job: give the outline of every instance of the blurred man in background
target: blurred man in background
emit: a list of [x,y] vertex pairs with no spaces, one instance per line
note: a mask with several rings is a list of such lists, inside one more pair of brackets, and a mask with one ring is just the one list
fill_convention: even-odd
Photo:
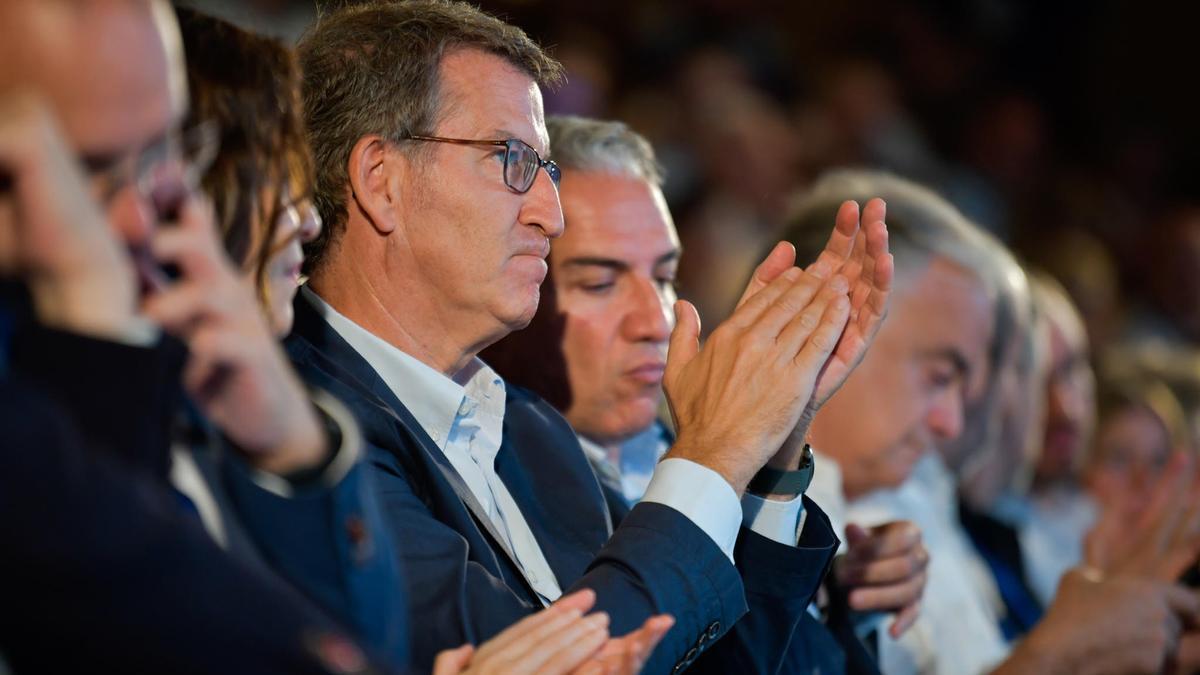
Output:
[[[980,567],[956,521],[957,483],[936,450],[963,434],[964,410],[985,395],[992,377],[997,270],[1007,269],[989,260],[996,248],[948,204],[929,190],[887,174],[849,171],[827,175],[799,203],[787,236],[801,252],[820,245],[815,225],[845,200],[876,193],[888,198],[897,269],[897,298],[876,346],[813,424],[813,441],[834,457],[846,476],[843,493],[853,499],[848,512],[867,523],[908,516],[923,526],[931,556],[929,587],[916,626],[898,640],[880,639],[880,660],[883,672],[972,673],[991,672],[1072,672],[1087,665],[1108,672],[1156,672],[1174,653],[1179,627],[1194,624],[1200,604],[1190,591],[1150,574],[1116,571],[1107,577],[1094,570],[1075,570],[1066,576],[1045,616],[1012,653],[1000,633],[995,608],[986,594],[988,570]],[[836,414],[842,396],[866,397],[879,412],[876,425],[849,425]]]

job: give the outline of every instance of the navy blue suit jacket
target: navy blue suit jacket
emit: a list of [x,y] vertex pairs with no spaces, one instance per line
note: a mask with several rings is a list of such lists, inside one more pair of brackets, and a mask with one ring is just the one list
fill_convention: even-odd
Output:
[[[392,664],[401,667],[408,662],[406,614],[403,610],[402,582],[361,462],[334,487],[314,486],[286,499],[261,488],[227,444],[217,458],[218,476],[211,488],[227,496],[254,551],[231,551],[238,564],[264,576],[278,575]],[[11,376],[46,392],[65,412],[64,426],[86,447],[88,461],[112,462],[117,469],[130,471],[170,495],[168,480],[171,444],[178,433],[175,414],[182,401],[180,374],[186,353],[182,345],[166,337],[153,347],[138,348],[42,328],[30,319],[22,292],[6,286],[0,298],[0,310],[15,328],[4,350]],[[213,596],[236,609],[249,599],[230,594]],[[44,478],[49,486],[67,477]],[[183,499],[174,494],[171,502],[182,507]],[[68,443],[64,439],[52,438],[47,442]],[[123,527],[115,521],[108,528]]]
[[[271,572],[229,556],[214,544],[197,520],[180,509],[180,501],[153,467],[162,465],[170,434],[172,391],[176,389],[179,364],[160,349],[140,349],[37,328],[19,331],[8,374],[0,376],[0,537],[5,551],[0,556],[0,652],[17,673],[99,672],[154,673],[328,673],[334,653],[353,647],[337,624]],[[73,371],[41,369],[40,355],[18,346],[24,339],[82,368]]]
[[[692,665],[718,672],[801,672],[787,668],[789,648],[837,545],[826,518],[811,502],[806,502],[817,525],[800,547],[783,546],[744,529],[739,538],[736,557],[743,568],[741,574],[704,531],[671,507],[649,503],[636,505],[612,532],[602,491],[573,431],[550,405],[526,390],[509,385],[501,447],[496,462],[497,472],[523,512],[564,592],[586,587],[597,591],[597,608],[610,613],[612,633],[619,635],[637,628],[650,614],[670,612],[677,622],[646,666],[646,673],[678,672]],[[427,667],[438,649],[485,640],[542,606],[485,514],[446,457],[368,363],[330,327],[302,295],[295,305],[296,324],[286,345],[299,373],[308,383],[334,393],[350,406],[363,428],[380,499],[407,578],[415,666]],[[749,596],[768,610],[743,620]]]

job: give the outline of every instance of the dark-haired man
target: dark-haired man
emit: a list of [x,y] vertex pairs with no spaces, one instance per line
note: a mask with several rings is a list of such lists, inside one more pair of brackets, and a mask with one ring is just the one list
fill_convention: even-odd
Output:
[[[689,304],[675,307],[681,318],[663,372],[679,428],[678,440],[657,468],[641,503],[612,531],[599,486],[569,426],[538,396],[508,385],[476,356],[482,348],[529,322],[537,307],[550,241],[562,233],[556,166],[550,162],[539,85],[556,83],[562,69],[520,31],[461,2],[366,3],[327,14],[300,43],[306,112],[318,170],[316,198],[327,232],[311,248],[311,282],[298,301],[289,351],[305,378],[347,400],[365,429],[378,488],[408,576],[418,665],[427,664],[435,649],[486,637],[573,587],[592,587],[618,635],[660,611],[678,621],[648,665],[649,672],[681,671],[711,654],[722,673],[788,671],[787,648],[808,603],[810,581],[825,571],[796,561],[801,502],[793,488],[803,456],[798,446],[776,455],[806,409],[815,411],[856,362],[882,315],[890,269],[880,208],[860,236],[857,219],[842,223],[823,265],[810,274],[792,267],[791,250],[781,247],[765,262],[738,312],[698,351],[698,319]],[[807,510],[799,546],[831,553],[836,541],[818,510]],[[746,516],[740,503],[750,481],[770,459],[777,469],[760,489],[787,504],[759,497]],[[779,543],[749,527],[764,510],[776,514],[787,543]],[[856,237],[879,272],[874,276],[848,264]],[[743,618],[747,593],[772,599],[770,612]],[[851,284],[859,320],[848,324]]]

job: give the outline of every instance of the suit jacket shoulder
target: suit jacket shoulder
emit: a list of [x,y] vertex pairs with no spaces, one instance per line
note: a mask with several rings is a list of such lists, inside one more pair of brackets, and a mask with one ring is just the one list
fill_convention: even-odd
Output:
[[[683,661],[701,635],[722,636],[745,611],[745,595],[736,569],[706,534],[679,513],[659,504],[638,505],[611,536],[601,491],[571,429],[551,407],[527,391],[513,386],[508,394],[503,441],[496,468],[524,514],[565,593],[587,586],[597,591],[597,608],[610,614],[615,635],[635,629],[651,614],[670,612],[678,622],[652,657],[645,673],[669,672]],[[303,378],[341,398],[352,409],[364,430],[373,475],[393,542],[407,576],[410,613],[415,617],[413,637],[416,667],[429,667],[436,650],[486,639],[542,606],[487,517],[447,459],[373,369],[300,296],[296,305],[296,327],[286,347]]]

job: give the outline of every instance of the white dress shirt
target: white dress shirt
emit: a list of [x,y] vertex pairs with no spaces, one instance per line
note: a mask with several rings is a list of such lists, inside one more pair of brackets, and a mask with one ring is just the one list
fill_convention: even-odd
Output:
[[999,628],[1000,595],[986,565],[975,551],[958,521],[954,478],[936,454],[931,453],[922,458],[907,481],[896,489],[876,492],[849,503],[847,516],[851,522],[871,526],[898,519],[911,520],[919,526],[930,558],[919,619],[899,640],[894,640],[883,631],[879,633],[879,663],[881,671],[890,675],[917,673],[941,675],[977,675],[989,672],[1008,655],[1009,648]]
[[[655,463],[670,449],[658,426],[653,426],[616,447],[607,448],[582,435],[578,436],[583,449],[601,481],[620,493],[629,507],[644,500],[649,484],[660,469]],[[786,545],[795,546],[804,524],[806,514],[803,507],[803,494],[787,501],[770,500],[746,493],[741,502],[743,525],[763,536]],[[665,495],[660,492],[657,499],[662,500]]]
[[1054,597],[1063,574],[1083,561],[1083,543],[1085,534],[1094,526],[1099,512],[1094,501],[1081,488],[1059,487],[1029,496],[1027,518],[1018,526],[1018,535],[1030,586],[1044,606],[1049,606]]
[[[542,596],[543,601],[553,601],[561,595],[561,588],[528,524],[493,468],[500,445],[505,401],[504,381],[478,358],[451,379],[374,335],[341,314],[306,287],[301,292],[327,321],[375,370],[449,460],[479,502],[486,507],[493,525],[508,540],[510,551],[532,587]],[[642,500],[674,508],[707,534],[731,560],[743,513],[733,487],[716,472],[688,460],[670,459],[660,462]]]

